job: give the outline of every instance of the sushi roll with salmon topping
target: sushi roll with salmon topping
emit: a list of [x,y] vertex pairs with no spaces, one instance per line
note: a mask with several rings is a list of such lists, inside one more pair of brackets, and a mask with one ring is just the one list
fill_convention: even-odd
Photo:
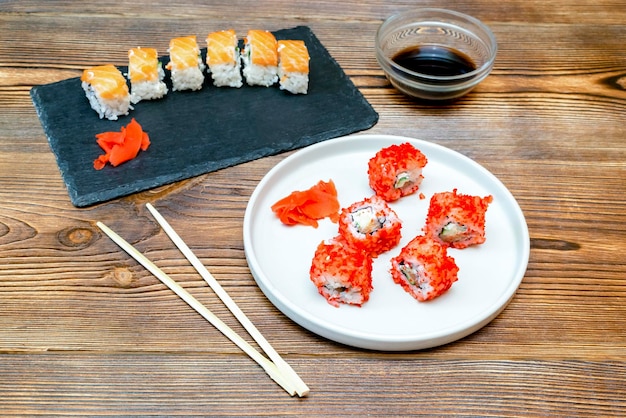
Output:
[[317,288],[319,293],[326,298],[327,302],[336,307],[345,304],[360,306],[369,300],[370,293],[373,289],[372,282],[372,258],[349,245],[341,236],[320,242],[315,252],[310,269],[310,278]]
[[347,242],[355,248],[370,254],[374,258],[396,246],[400,242],[402,222],[397,215],[382,198],[375,195],[355,203],[341,210],[339,221],[339,233]]
[[204,80],[204,76],[203,72],[205,68],[197,42],[195,35],[172,38],[168,49],[170,60],[166,67],[171,72],[172,88],[175,91],[190,90],[201,90]]
[[484,243],[486,239],[485,232],[485,216],[489,205],[494,198],[490,195],[484,197],[461,194],[457,194],[457,188],[450,192],[435,193],[431,198],[426,220],[423,230],[427,235],[442,244],[453,248],[460,249]]
[[208,35],[206,40],[207,44],[207,50],[206,63],[208,67],[215,86],[222,87],[222,86],[238,88],[242,86],[242,78],[240,68],[240,56],[237,36],[235,31],[233,29],[213,32]]
[[243,74],[248,85],[256,85],[268,87],[274,84],[278,81],[278,61],[277,42],[274,35],[271,32],[262,30],[249,30],[244,41],[244,50],[242,56],[242,60],[244,64]]
[[158,59],[157,50],[153,48],[144,48],[139,47],[128,50],[129,65],[128,70],[128,75],[131,85],[131,101],[134,105],[142,100],[149,100],[162,98],[168,91],[166,84],[162,81],[165,75],[161,64]]
[[277,43],[277,48],[279,60],[278,72],[280,88],[294,94],[307,94],[309,81],[309,65],[310,57],[305,42],[300,40],[279,40]]
[[459,270],[453,257],[447,255],[447,247],[425,236],[421,235],[411,240],[401,251],[399,255],[391,259],[391,267],[390,272],[394,282],[402,286],[404,290],[417,300],[422,302],[433,299],[447,291],[458,279],[457,275]]
[[91,106],[98,114],[100,119],[105,118],[112,120],[117,120],[119,116],[128,114],[131,109],[129,89],[125,78],[118,68],[110,64],[105,65],[95,66],[84,70],[81,77],[81,85]]
[[376,194],[388,202],[394,201],[404,196],[410,195],[414,193],[418,190],[423,179],[422,170],[427,163],[427,159],[425,155],[411,144],[407,142],[402,144],[389,146],[380,150],[368,161],[368,172],[369,184]]

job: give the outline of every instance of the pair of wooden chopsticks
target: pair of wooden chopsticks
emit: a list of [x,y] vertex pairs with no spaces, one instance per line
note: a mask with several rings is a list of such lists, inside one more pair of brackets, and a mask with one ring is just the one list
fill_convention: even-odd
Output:
[[236,304],[222,287],[169,224],[149,202],[147,208],[174,243],[248,332],[265,352],[269,359],[264,356],[242,338],[233,330],[147,258],[130,244],[101,222],[97,222],[97,226],[119,246],[200,314],[260,365],[273,380],[292,396],[296,394],[301,397],[308,395],[310,389],[291,367],[273,348]]

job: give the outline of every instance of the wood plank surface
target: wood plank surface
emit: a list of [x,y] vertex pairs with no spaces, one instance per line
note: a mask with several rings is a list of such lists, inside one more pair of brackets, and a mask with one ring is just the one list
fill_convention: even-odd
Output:
[[[625,416],[626,408],[626,2],[613,0],[541,1],[342,1],[126,2],[0,1],[0,416],[70,415],[321,416],[410,416]],[[29,96],[30,87],[78,76],[86,66],[104,62],[124,65],[127,48],[150,44],[165,52],[170,37],[231,27],[241,33],[251,28],[275,29],[308,25],[380,115],[379,121],[368,133],[401,135],[428,140],[467,155],[495,174],[514,195],[524,212],[531,236],[530,264],[513,301],[493,322],[462,340],[427,350],[391,353],[355,349],[324,339],[295,324],[276,309],[256,285],[245,260],[241,226],[248,199],[265,173],[291,153],[269,157],[83,209],[73,208]],[[391,89],[374,56],[374,35],[383,19],[394,12],[417,6],[445,7],[470,14],[487,22],[498,38],[498,57],[492,74],[470,94],[449,105],[416,103]],[[99,219],[120,233],[240,333],[244,331],[175,248],[144,207],[153,202],[264,335],[312,388],[308,398],[290,398],[233,344],[113,244],[94,224]]]

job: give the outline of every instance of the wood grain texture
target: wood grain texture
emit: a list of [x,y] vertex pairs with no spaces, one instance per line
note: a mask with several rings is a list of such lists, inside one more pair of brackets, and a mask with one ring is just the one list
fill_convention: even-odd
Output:
[[[323,384],[306,399],[290,399],[292,414],[299,416],[323,415],[338,416],[356,415],[391,416],[423,415],[536,416],[616,416],[624,406],[624,368],[612,363],[509,361],[486,362],[425,360],[421,361],[400,359],[388,363],[384,371],[377,367],[381,359],[372,357],[356,360],[313,358],[293,362],[306,380],[316,379],[316,369],[342,369],[341,375],[317,378]],[[24,355],[21,362],[3,362],[0,367],[4,375],[21,384],[7,390],[3,398],[14,406],[6,412],[69,415],[86,413],[96,414],[105,409],[109,415],[153,415],[250,416],[278,414],[274,386],[261,373],[253,370],[241,377],[237,370],[249,367],[247,360],[235,355],[206,357],[194,354],[168,355],[161,354],[73,355],[47,353],[39,355]],[[43,407],[33,399],[33,393],[43,393],[55,403]],[[386,385],[354,385],[355,381],[363,378],[386,381]],[[579,385],[581,379],[588,384]]]
[[[374,60],[374,34],[385,16],[416,5],[410,1],[262,1],[208,2],[192,1],[81,2],[14,0],[0,2],[0,377],[0,414],[4,416],[70,415],[343,416],[351,415],[516,416],[626,416],[626,124],[626,3],[622,1],[422,1],[419,5],[451,8],[481,18],[494,30],[500,47],[493,73],[471,93],[453,104],[429,105],[411,101],[391,88]],[[128,47],[151,44],[164,51],[171,36],[232,27],[240,33],[254,27],[272,30],[308,25],[380,115],[378,123],[367,132],[422,138],[451,148],[483,164],[507,186],[524,210],[531,237],[530,261],[523,282],[509,306],[488,326],[457,342],[419,352],[385,353],[355,349],[325,340],[296,325],[277,310],[256,286],[245,261],[241,223],[248,199],[264,174],[290,153],[265,158],[84,209],[73,208],[29,96],[30,87],[77,76],[84,67],[100,62],[124,63]],[[244,332],[176,249],[145,209],[144,203],[152,201],[265,336],[312,388],[306,399],[291,399],[228,340],[102,235],[94,223],[100,220],[119,232],[237,331]]]

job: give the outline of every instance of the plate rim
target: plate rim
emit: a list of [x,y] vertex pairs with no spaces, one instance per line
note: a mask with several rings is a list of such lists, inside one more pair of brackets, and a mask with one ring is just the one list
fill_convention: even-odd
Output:
[[[317,143],[301,149],[289,155],[271,168],[258,183],[250,197],[244,215],[243,230],[244,252],[251,273],[257,285],[274,306],[290,319],[311,332],[336,342],[359,348],[386,351],[407,351],[435,347],[455,341],[475,332],[496,318],[508,305],[515,295],[526,273],[530,254],[530,238],[527,223],[523,212],[514,196],[501,180],[479,163],[459,152],[439,144],[413,137],[385,134],[351,134]],[[516,212],[511,216],[520,223],[522,234],[519,238],[522,252],[517,259],[519,266],[511,277],[511,282],[497,300],[467,320],[438,330],[418,339],[411,339],[409,335],[382,336],[378,333],[369,333],[351,329],[311,318],[311,313],[298,306],[276,289],[272,282],[266,278],[255,256],[251,254],[252,242],[251,233],[253,212],[256,208],[258,199],[274,176],[286,166],[305,155],[316,152],[320,149],[336,147],[346,142],[372,140],[386,141],[392,143],[412,142],[416,147],[422,146],[461,160],[476,169],[509,197],[508,202]]]

